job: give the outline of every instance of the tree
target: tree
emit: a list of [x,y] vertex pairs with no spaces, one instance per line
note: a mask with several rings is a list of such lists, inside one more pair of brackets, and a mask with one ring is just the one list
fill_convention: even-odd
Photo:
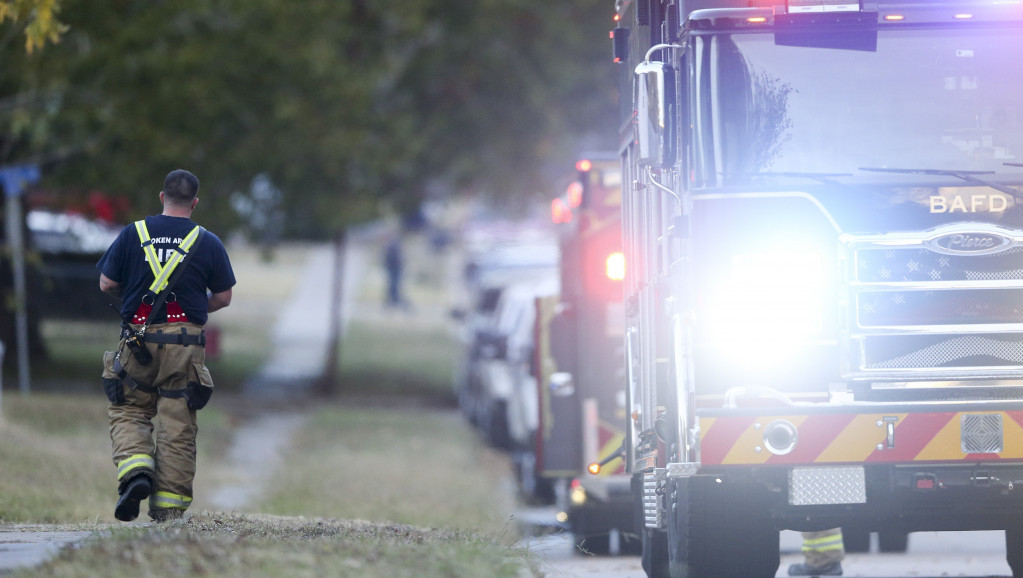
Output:
[[[55,43],[66,27],[56,19],[59,9],[59,0],[0,0],[0,24],[10,23],[9,33],[5,34],[0,45],[0,51],[8,44],[19,29],[23,31],[26,39],[25,50],[29,55],[36,49],[43,47],[47,41]],[[0,341],[20,349],[23,345],[29,351],[43,352],[42,340],[38,330],[38,316],[33,312],[25,319],[29,322],[27,328],[27,343],[20,341],[15,334],[14,312],[10,304],[15,300],[24,298],[23,292],[16,295],[13,289],[15,285],[14,272],[11,263],[11,251],[8,251],[0,268],[0,300],[9,305],[0,309]],[[17,102],[22,99],[20,94],[14,94],[14,109],[18,107]],[[0,100],[0,108],[7,107],[9,100]],[[7,156],[1,153],[8,147],[4,146],[0,150],[0,161]],[[0,145],[7,145],[8,139],[0,138]],[[13,203],[21,203],[22,199],[10,198]],[[11,191],[4,190],[4,195],[10,195]],[[25,280],[22,273],[18,281]],[[16,256],[20,259],[24,255],[20,253]],[[5,238],[7,231],[3,230]]]
[[[31,54],[35,49],[43,48],[47,41],[54,43],[58,42],[60,36],[67,28],[57,19],[60,9],[60,0],[0,0],[0,24],[10,20],[14,27],[22,27],[25,37],[25,51]],[[2,44],[7,44],[10,38],[9,34]]]
[[151,207],[161,176],[173,168],[188,167],[202,179],[207,222],[218,228],[238,224],[227,202],[232,192],[246,190],[255,175],[265,175],[283,194],[287,234],[330,236],[338,227],[374,216],[382,200],[399,209],[411,209],[434,188],[448,192],[485,191],[500,199],[545,189],[554,170],[563,173],[580,149],[614,145],[614,87],[606,35],[611,15],[605,0],[307,0],[299,3],[276,0],[94,0],[67,5],[60,15],[69,26],[60,43],[40,53],[20,56],[0,73],[0,99],[19,97],[11,115],[0,114],[0,158],[36,157],[54,160],[44,174],[49,187],[64,190],[97,188],[134,199],[140,207]]

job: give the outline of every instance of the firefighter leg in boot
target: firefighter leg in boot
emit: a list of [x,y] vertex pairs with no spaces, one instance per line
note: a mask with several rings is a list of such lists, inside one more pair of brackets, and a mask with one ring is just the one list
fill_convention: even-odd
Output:
[[802,550],[806,562],[790,565],[787,572],[791,576],[839,576],[843,574],[841,562],[844,558],[844,547],[840,528],[816,532],[802,532],[803,543]]
[[[192,485],[196,470],[197,407],[190,399],[195,388],[209,380],[204,364],[205,356],[203,346],[175,344],[161,344],[153,350],[154,359],[159,371],[154,380],[159,386],[159,398],[157,406],[159,416],[156,433],[156,474],[154,492],[149,501],[149,516],[157,522],[180,518],[191,504],[193,495]],[[156,332],[179,333],[195,336],[202,334],[202,326],[185,323],[152,326]],[[199,377],[200,372],[205,376],[205,381]]]
[[149,501],[149,516],[158,522],[173,519],[180,518],[192,502],[192,485],[196,470],[196,445],[197,427],[196,412],[188,408],[186,399],[182,397],[161,397],[159,404],[160,422],[156,433],[157,445],[156,468],[156,489]]
[[153,430],[152,419],[156,412],[156,395],[123,388],[123,397],[118,399],[108,407],[108,412],[114,464],[117,468],[119,498],[115,507],[115,517],[122,521],[133,521],[138,515],[140,501],[150,496],[153,488],[153,479],[155,475],[155,447],[152,434]]

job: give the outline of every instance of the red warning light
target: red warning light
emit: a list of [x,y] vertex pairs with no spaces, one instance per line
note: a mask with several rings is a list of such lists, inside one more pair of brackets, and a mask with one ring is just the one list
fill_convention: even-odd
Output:
[[589,172],[592,168],[592,161],[587,159],[584,159],[577,161],[576,166],[577,171],[584,172]]
[[615,281],[622,281],[625,277],[625,259],[623,253],[617,252],[608,256],[605,263],[605,272],[608,279]]
[[567,202],[569,208],[576,208],[581,206],[583,195],[583,186],[580,182],[576,181],[569,185],[566,192]]
[[553,222],[557,224],[564,223],[570,223],[572,219],[572,214],[570,209],[562,198],[554,198],[551,203],[551,218]]

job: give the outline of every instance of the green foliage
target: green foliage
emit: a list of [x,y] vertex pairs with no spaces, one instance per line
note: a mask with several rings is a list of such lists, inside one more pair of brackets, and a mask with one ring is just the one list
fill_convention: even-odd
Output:
[[405,211],[435,192],[486,191],[496,196],[545,191],[551,174],[562,174],[581,148],[606,148],[614,142],[612,65],[607,52],[611,10],[605,0],[368,0],[286,2],[279,0],[91,0],[66,3],[60,17],[70,26],[61,43],[37,54],[7,54],[0,75],[0,164],[43,158],[47,186],[58,191],[97,189],[136,200],[137,211],[155,210],[155,195],[167,171],[181,166],[196,172],[203,184],[203,221],[216,228],[237,224],[228,200],[233,192],[247,190],[254,176],[265,173],[283,193],[288,233],[323,237],[336,228],[372,217],[385,205]]
[[60,11],[60,0],[0,0],[0,24],[11,21],[13,26],[23,28],[25,39],[25,51],[30,54],[35,50],[43,48],[47,42],[56,43],[66,28],[57,18]]

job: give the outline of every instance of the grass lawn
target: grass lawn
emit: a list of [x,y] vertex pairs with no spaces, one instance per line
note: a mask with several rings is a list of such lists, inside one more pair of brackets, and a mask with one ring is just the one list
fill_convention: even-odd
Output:
[[[342,346],[339,396],[307,404],[308,417],[258,503],[247,514],[196,509],[184,520],[162,524],[119,524],[111,517],[116,494],[106,426],[105,400],[98,382],[98,352],[111,346],[112,339],[54,339],[55,370],[47,378],[62,385],[59,392],[35,391],[28,397],[5,391],[0,419],[0,465],[0,525],[54,523],[61,528],[96,529],[95,537],[38,567],[13,573],[18,577],[258,576],[447,577],[522,577],[524,567],[538,573],[529,555],[508,545],[515,539],[510,492],[504,487],[508,465],[505,457],[485,447],[452,407],[451,384],[456,347],[447,331],[427,316],[417,320],[371,316],[353,323]],[[266,355],[268,326],[265,305],[288,288],[256,283],[252,294],[236,289],[234,315],[217,318],[224,330],[224,357],[210,364],[219,388],[226,372],[229,384],[241,381]],[[230,385],[200,413],[198,489],[218,466],[230,445],[232,430],[244,417]],[[272,264],[235,257],[252,280],[275,278]],[[288,263],[300,262],[301,252],[296,250]],[[81,336],[98,330],[80,327]]]

